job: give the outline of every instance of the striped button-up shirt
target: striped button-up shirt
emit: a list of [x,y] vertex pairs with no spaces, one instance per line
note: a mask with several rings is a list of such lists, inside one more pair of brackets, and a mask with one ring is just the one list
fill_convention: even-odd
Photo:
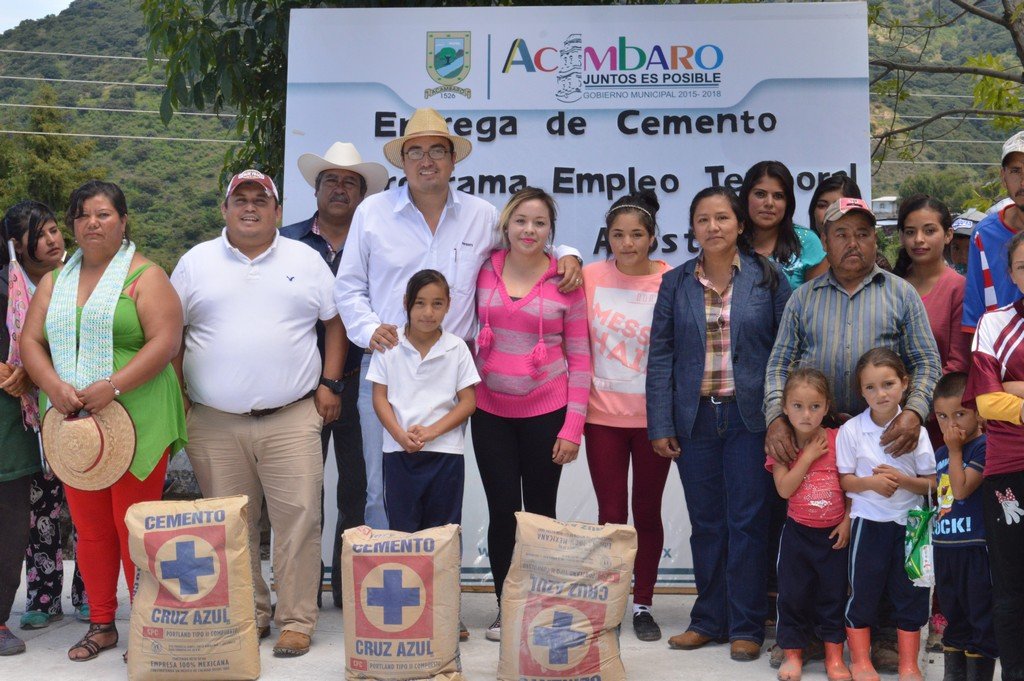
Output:
[[[735,385],[732,360],[730,325],[731,308],[733,287],[731,278],[723,291],[719,292],[705,275],[702,258],[696,265],[694,275],[704,288],[704,302],[706,322],[706,332],[704,372],[701,385],[701,395],[719,397],[731,396],[735,394]],[[732,274],[740,269],[741,264],[738,251],[734,258]]]
[[896,276],[876,267],[851,294],[837,282],[830,270],[796,290],[788,302],[781,320],[778,335],[767,364],[764,410],[769,423],[782,413],[782,391],[791,366],[813,366],[823,372],[831,382],[837,411],[856,415],[867,406],[854,382],[854,368],[861,355],[875,347],[886,347],[898,353],[912,376],[905,406],[919,415],[923,424],[929,413],[933,388],[941,373],[938,351],[921,298],[913,287]]

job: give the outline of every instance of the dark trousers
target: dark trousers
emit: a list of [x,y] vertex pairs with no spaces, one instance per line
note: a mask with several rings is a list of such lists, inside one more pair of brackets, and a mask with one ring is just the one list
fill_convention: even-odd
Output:
[[472,440],[489,510],[488,552],[496,594],[500,602],[503,584],[509,570],[515,541],[516,523],[514,514],[520,510],[555,518],[561,466],[552,461],[552,452],[558,433],[564,424],[566,411],[564,407],[553,412],[529,418],[503,418],[479,409],[472,416]]
[[29,537],[29,521],[30,505],[29,492],[31,475],[25,475],[16,479],[0,482],[0,517],[4,524],[4,535],[0,545],[0,625],[4,624],[10,616],[13,601],[21,582],[21,569]]
[[834,549],[835,539],[828,536],[835,528],[817,528],[805,526],[788,517],[782,530],[777,564],[778,584],[777,627],[777,643],[783,649],[804,649],[815,634],[824,642],[840,643],[845,640],[843,613],[847,595],[848,548]]
[[[630,507],[633,513],[633,524],[637,532],[638,542],[634,571],[634,604],[652,606],[653,593],[664,542],[664,532],[661,514],[663,492],[671,466],[671,460],[657,455],[653,449],[645,428],[624,428],[587,423],[584,430],[587,443],[587,461],[598,504],[598,523],[628,523]],[[629,488],[631,463],[632,467],[632,495]]]
[[[338,473],[336,503],[338,512],[333,541],[331,567],[331,586],[333,599],[337,607],[341,606],[341,568],[342,534],[345,530],[363,525],[367,484],[361,430],[357,402],[359,386],[359,374],[355,373],[343,379],[343,390],[341,394],[341,415],[338,420],[323,427],[321,434],[323,458],[326,463],[330,439],[333,435],[334,454]],[[324,490],[321,494],[321,525],[323,520]]]
[[[62,598],[64,579],[63,533],[61,529],[60,514],[66,503],[63,484],[52,472],[45,474],[41,471],[32,475],[29,495],[31,505],[29,543],[26,554],[25,569],[27,584],[27,600],[26,611],[37,611],[55,615],[62,615]],[[73,574],[71,596],[72,605],[76,608],[88,603],[83,580],[76,560]],[[72,545],[76,541],[72,525]]]
[[416,532],[424,529],[451,524],[461,524],[465,471],[464,457],[458,454],[423,451],[412,453],[399,451],[383,453],[384,502],[390,529],[405,532]]
[[934,548],[934,558],[936,581],[935,591],[938,597],[941,610],[948,622],[942,640],[944,646],[991,658],[998,657],[992,618],[992,590],[988,552],[985,546],[944,547],[937,544]]
[[1024,471],[985,477],[982,488],[986,538],[992,577],[992,611],[996,642],[1000,653],[1003,681],[1024,681]]
[[854,517],[851,530],[851,551],[849,563],[849,580],[851,591],[845,612],[846,626],[853,628],[863,628],[877,624],[879,619],[879,604],[886,593],[894,608],[893,613],[897,628],[904,631],[917,631],[927,622],[929,613],[929,592],[927,588],[915,586],[907,575],[904,567],[905,555],[905,527],[895,522],[877,522]]
[[688,629],[712,637],[763,643],[765,622],[768,613],[766,596],[768,504],[769,495],[774,494],[771,475],[764,468],[764,433],[747,431],[735,401],[716,405],[707,399],[701,399],[691,436],[678,438],[683,453],[676,459],[692,530],[690,540],[697,594]]

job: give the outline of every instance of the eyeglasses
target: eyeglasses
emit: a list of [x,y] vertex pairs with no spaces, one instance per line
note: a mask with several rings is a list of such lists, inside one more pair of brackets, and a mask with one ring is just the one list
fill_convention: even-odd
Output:
[[440,160],[445,158],[450,152],[450,150],[439,146],[435,146],[426,151],[417,147],[403,152],[404,157],[415,161],[422,160],[426,154],[432,160]]

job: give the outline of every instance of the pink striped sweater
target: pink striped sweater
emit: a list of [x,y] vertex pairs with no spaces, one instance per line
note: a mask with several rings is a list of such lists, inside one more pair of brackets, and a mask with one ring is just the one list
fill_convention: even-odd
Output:
[[527,295],[516,301],[510,298],[501,277],[507,251],[494,251],[481,268],[477,282],[478,317],[482,327],[477,340],[477,368],[482,380],[476,391],[477,406],[490,413],[507,418],[524,418],[545,414],[567,406],[566,420],[557,437],[579,445],[585,420],[591,378],[588,328],[585,297],[582,288],[565,295],[556,289],[561,278],[556,272],[557,263],[552,257],[549,268]]

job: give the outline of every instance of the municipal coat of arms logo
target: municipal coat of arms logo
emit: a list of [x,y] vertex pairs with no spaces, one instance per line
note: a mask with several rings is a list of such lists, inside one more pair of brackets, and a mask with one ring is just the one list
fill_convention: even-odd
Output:
[[428,74],[441,87],[425,89],[424,99],[443,93],[452,93],[448,97],[458,94],[467,98],[471,98],[471,89],[456,86],[468,76],[471,66],[471,35],[470,31],[440,32],[427,32],[426,69]]

